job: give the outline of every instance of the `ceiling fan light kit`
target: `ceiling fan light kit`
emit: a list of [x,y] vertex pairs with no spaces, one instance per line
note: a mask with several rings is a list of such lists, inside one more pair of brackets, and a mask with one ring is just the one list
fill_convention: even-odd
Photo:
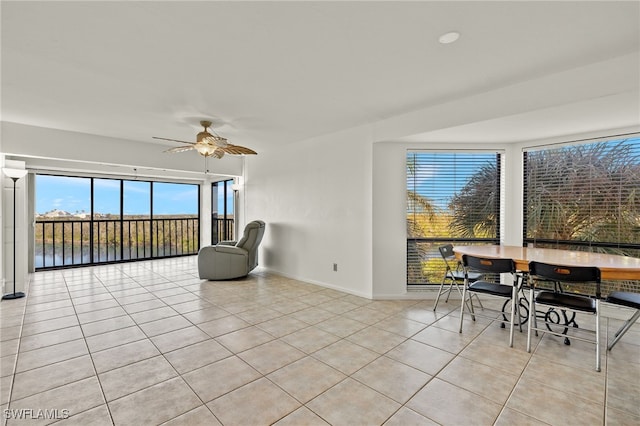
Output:
[[178,147],[169,149],[165,151],[171,153],[182,152],[190,150],[195,150],[201,155],[205,157],[213,157],[217,159],[222,158],[225,154],[236,155],[253,155],[257,154],[254,150],[241,146],[228,143],[227,139],[220,136],[214,133],[210,133],[208,129],[213,123],[207,120],[203,120],[199,122],[203,126],[204,130],[198,133],[196,137],[196,142],[191,142],[159,137],[152,137],[155,139],[163,140],[185,144],[188,144]]

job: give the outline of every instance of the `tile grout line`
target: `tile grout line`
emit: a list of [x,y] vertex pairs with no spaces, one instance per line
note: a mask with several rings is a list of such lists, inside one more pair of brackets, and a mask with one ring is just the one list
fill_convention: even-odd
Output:
[[[12,409],[12,397],[14,389],[16,372],[19,358],[20,350],[20,346],[22,342],[22,335],[23,331],[24,319],[26,313],[27,303],[27,298],[30,290],[31,280],[30,276],[25,286],[25,290],[24,305],[22,311],[22,317],[20,323],[20,329],[19,333],[18,338],[19,339],[12,370],[11,374],[11,378],[9,392],[9,397],[6,403],[8,409]],[[9,422],[7,416],[3,416],[3,425],[5,425]]]
[[[111,410],[107,402],[106,396],[101,382],[99,378],[93,357],[92,353],[86,340],[85,333],[79,318],[77,316],[76,305],[72,302],[73,309],[76,313],[76,318],[80,327],[81,333],[82,333],[86,349],[90,359],[93,370],[94,376],[95,377],[101,392],[103,402],[106,407],[112,425],[115,424]],[[79,413],[75,413],[75,415],[78,415],[96,407],[92,407]],[[68,287],[67,281],[63,273],[63,277],[65,280],[65,285]],[[96,277],[100,281],[102,285],[104,285],[102,281]],[[73,414],[69,417],[72,418]]]
[[[276,386],[299,403],[298,407],[289,413],[283,415],[281,418],[285,418],[289,415],[303,406],[323,419],[325,419],[318,413],[316,413],[307,406],[307,403],[303,403],[297,399],[291,394],[281,387],[267,376],[276,371],[283,369],[304,358],[309,357],[314,359],[332,369],[338,371],[335,368],[321,360],[312,356],[316,352],[334,344],[343,341],[363,348],[368,350],[372,350],[355,341],[350,340],[348,339],[362,331],[373,328],[379,328],[377,325],[390,318],[397,316],[401,316],[401,312],[405,311],[405,309],[400,310],[386,311],[384,318],[376,320],[373,324],[363,322],[364,328],[350,333],[343,337],[336,335],[329,331],[319,328],[317,329],[335,336],[339,338],[336,342],[330,343],[320,348],[315,350],[311,353],[307,353],[306,351],[300,351],[304,354],[302,358],[291,362],[271,372],[264,374],[258,371],[259,377],[221,395],[216,396],[212,401],[223,396],[235,391],[240,388],[263,378],[266,378],[268,382]],[[205,341],[214,341],[229,351],[232,355],[237,357],[245,363],[249,367],[257,371],[257,370],[241,358],[239,357],[237,353],[233,351],[222,343],[216,340],[219,337],[227,335],[234,332],[248,328],[255,328],[270,335],[272,338],[269,342],[278,341],[282,341],[283,343],[290,344],[282,339],[299,331],[309,329],[316,326],[321,323],[336,318],[342,317],[346,312],[337,313],[335,312],[329,312],[334,315],[330,318],[312,324],[308,323],[301,329],[297,329],[282,335],[277,334],[273,334],[260,326],[260,325],[272,320],[276,320],[282,318],[292,318],[301,321],[296,318],[291,316],[292,312],[287,313],[285,313],[278,311],[280,315],[276,317],[257,323],[250,321],[248,326],[238,330],[236,330],[214,337],[205,332],[209,336]],[[195,342],[185,346],[180,347],[166,353],[162,353],[147,334],[140,326],[142,323],[137,323],[129,313],[125,309],[125,313],[123,316],[129,317],[135,325],[142,330],[142,334],[145,336],[144,341],[150,341],[165,361],[169,363],[176,376],[146,387],[140,390],[147,389],[165,382],[179,377],[187,386],[190,391],[194,393],[202,405],[207,405],[204,401],[203,399],[185,379],[183,374],[187,374],[221,360],[217,360],[210,363],[182,373],[178,372],[177,367],[172,364],[167,358],[166,355],[172,352],[194,346],[203,342]],[[387,420],[391,418],[403,408],[409,409],[406,405],[406,403],[416,396],[415,395],[423,389],[436,377],[456,359],[459,357],[470,359],[460,354],[474,342],[479,342],[477,339],[484,335],[485,331],[492,325],[488,324],[459,350],[455,353],[453,353],[453,357],[446,362],[432,377],[415,392],[413,393],[405,403],[399,403],[399,408],[388,416]],[[338,382],[334,384],[330,387],[322,391],[321,393],[310,400],[311,401],[323,394],[329,391],[341,383],[345,382],[347,378],[351,378],[356,382],[387,398],[397,403],[394,399],[380,392],[363,382],[353,377],[355,374],[388,354],[393,348],[392,348],[383,353],[376,351],[372,351],[377,354],[374,359],[361,366],[359,366],[357,370],[347,375]],[[515,389],[522,380],[525,370],[526,372],[527,367],[531,365],[533,358],[539,347],[541,340],[538,340],[524,367],[522,369],[506,400],[502,405],[501,409],[494,421],[494,423],[499,419],[504,412],[509,401],[513,397]],[[197,300],[205,301],[207,303],[211,303],[213,307],[218,307],[221,309],[225,309],[213,302],[217,299],[215,299],[215,295],[206,295],[203,293],[198,293],[197,290],[192,290],[194,284],[187,284],[181,285],[169,278],[169,282],[173,284],[175,288],[180,288],[197,297]],[[422,323],[423,327],[419,331],[415,332],[408,337],[406,335],[402,335],[382,329],[380,329],[402,337],[403,341],[395,345],[394,348],[406,342],[413,339],[416,335],[434,325],[437,328],[442,328],[437,326],[438,321],[448,316],[451,318],[454,317],[455,311],[454,309],[443,316],[428,324]],[[85,342],[85,346],[92,361],[93,371],[94,375],[99,383],[101,389],[103,400],[109,412],[110,418],[112,423],[114,422],[112,413],[111,413],[108,402],[106,402],[106,396],[97,372],[96,366],[93,360],[93,353],[88,350],[88,344],[86,340],[87,338],[81,324],[79,324]],[[245,298],[245,302],[241,303],[249,303],[249,301],[260,300],[259,302],[251,302],[256,304],[256,305],[237,312],[229,312],[229,316],[240,318],[238,314],[254,309],[268,308],[268,303],[262,301],[261,299],[256,299],[252,298]],[[607,384],[609,379],[608,374],[609,370],[608,351],[605,351],[605,361],[603,370],[603,374],[605,374],[605,400],[603,413],[603,417],[606,422],[607,408]],[[135,279],[135,276],[130,273],[133,271],[124,271],[124,269],[120,269],[120,272],[130,278],[136,283],[138,287],[144,288],[147,292],[153,294],[155,298],[160,300],[168,307],[175,310],[173,306],[164,301],[161,297],[156,296],[153,291],[151,291]],[[198,325],[184,315],[201,309],[197,309],[192,311],[177,311],[175,316],[179,316],[186,320],[191,325],[187,327],[193,326],[201,330]],[[23,309],[23,314],[21,319],[19,349],[23,343],[22,336],[24,323],[27,307],[26,303]],[[65,285],[71,301],[71,304],[74,310],[76,319],[78,320],[78,314],[76,310],[76,306],[81,306],[73,303],[73,297],[70,296],[68,281],[65,278]],[[298,294],[294,297],[288,298],[286,299],[295,302],[301,302],[305,296],[304,292],[302,295]],[[112,290],[109,286],[105,286],[106,291],[113,296],[118,306],[122,308],[124,306],[113,295]],[[18,354],[16,354],[16,359],[13,367],[12,384],[12,392],[13,390],[13,382],[15,379],[17,364]],[[431,347],[448,352],[448,350],[436,346],[432,346],[428,343],[418,340],[413,340],[416,342]],[[393,360],[410,368],[417,368],[402,361],[399,361],[392,358]],[[191,409],[183,413],[177,415],[166,421],[170,421],[190,412]],[[113,349],[131,342],[127,342],[127,343],[108,348],[103,350]],[[317,290],[313,292],[306,293],[306,295],[312,295],[323,290]],[[116,400],[133,394],[133,393],[141,391],[138,390],[118,398]],[[327,303],[340,299],[340,297],[324,301]],[[207,406],[207,411],[217,418],[208,406]],[[278,291],[287,291],[286,286],[282,286],[282,289],[278,289]],[[441,378],[439,379],[458,387],[455,383],[451,383]],[[361,306],[349,309],[349,312],[360,308]],[[403,316],[404,320],[411,320],[411,317]],[[302,308],[303,307],[293,312],[297,312],[309,308]],[[160,318],[153,321],[160,321],[167,318]],[[144,312],[155,309],[151,308],[140,312]],[[229,292],[229,297],[233,296],[233,292]],[[604,334],[606,336],[608,332],[608,325],[606,331]],[[444,328],[441,329],[450,332],[451,330]],[[180,280],[185,283],[191,280]],[[137,363],[150,358],[146,358],[143,360],[138,360]],[[185,303],[190,303],[188,302],[179,302],[176,304]],[[83,413],[94,408],[89,409],[81,412]],[[353,320],[350,316],[345,318]],[[168,333],[177,330],[172,330],[166,333]],[[136,362],[124,365],[131,365]],[[474,391],[467,391],[476,394]],[[250,288],[252,286],[246,286],[246,288]],[[156,273],[148,269],[148,270],[155,274]],[[224,291],[228,290],[225,286]],[[161,276],[165,279],[168,279],[164,276]],[[109,320],[113,318],[108,318],[105,320]],[[471,361],[478,362],[472,359],[471,359]],[[65,344],[69,342],[61,342]],[[374,308],[372,305],[370,308]],[[607,317],[607,323],[609,320]],[[421,414],[419,415],[423,416],[425,415]],[[227,359],[228,357],[222,358]],[[465,390],[465,388],[460,388]]]

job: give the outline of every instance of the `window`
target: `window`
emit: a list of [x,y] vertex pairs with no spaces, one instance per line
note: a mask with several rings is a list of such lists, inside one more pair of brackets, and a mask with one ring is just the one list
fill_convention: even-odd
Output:
[[35,237],[35,267],[40,268],[66,264],[70,265],[91,263],[91,237],[92,223],[91,180],[87,178],[43,175],[37,174],[35,181],[36,190],[35,205],[36,218]]
[[[524,152],[524,175],[523,240],[525,244],[541,247],[602,252],[640,257],[640,136],[627,138],[616,138],[571,146],[532,148]],[[628,288],[634,284],[617,282],[609,284]]]
[[498,243],[500,239],[501,185],[501,154],[496,152],[431,152],[409,151],[407,158],[407,284],[440,284],[445,266],[438,250],[439,246],[449,243]]
[[36,176],[36,193],[35,262],[36,269],[64,267],[79,265],[195,254],[199,248],[199,185],[175,183],[134,181],[118,179],[40,175]]
[[121,200],[120,196],[121,188],[121,180],[111,179],[91,179],[93,190],[92,202],[93,228],[93,258],[95,262],[105,262],[119,260],[122,258],[121,234],[122,225],[121,218]]
[[137,259],[150,257],[152,252],[151,247],[151,182],[139,181],[123,181],[123,217],[127,219],[123,226],[123,238],[125,241],[125,249],[123,253],[123,259]]
[[161,182],[152,182],[152,215],[153,219],[151,232],[155,237],[156,244],[152,248],[152,256],[162,257],[186,254],[194,254],[198,252],[199,241],[194,220],[199,217],[199,185]]
[[234,240],[234,223],[235,217],[234,213],[235,209],[234,197],[234,193],[232,189],[233,179],[222,181],[212,183],[212,244],[216,244],[220,241],[227,240]]

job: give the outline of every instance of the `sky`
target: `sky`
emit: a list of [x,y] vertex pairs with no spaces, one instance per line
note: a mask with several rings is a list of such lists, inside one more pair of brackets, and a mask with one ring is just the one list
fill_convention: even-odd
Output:
[[[417,164],[416,172],[407,171],[407,189],[429,199],[432,204],[443,210],[447,209],[452,196],[462,190],[472,176],[480,170],[486,164],[496,164],[496,153],[444,152],[411,151],[407,152],[407,164]],[[609,150],[618,144],[628,145],[632,147],[634,156],[640,162],[640,138],[635,137],[622,139],[613,139],[606,141]],[[560,151],[577,149],[575,144],[558,147]],[[548,146],[543,146],[540,148],[544,150],[557,149]],[[597,143],[593,142],[584,145],[588,146]],[[603,155],[607,155],[606,150]]]
[[[90,212],[91,188],[90,190],[91,179],[87,178],[41,175],[36,175],[36,213],[42,214],[55,209],[63,210],[72,213]],[[155,215],[188,214],[198,214],[198,185],[154,182],[153,186],[154,204],[153,209]],[[94,178],[94,213],[110,214],[118,214],[120,207],[120,179],[102,179]],[[151,186],[150,182],[125,180],[124,185],[124,215],[139,215],[150,214],[150,198]]]
[[442,152],[428,152],[408,151],[407,156],[407,163],[415,162],[417,166],[415,172],[407,171],[407,188],[429,199],[431,203],[441,209],[446,210],[452,197],[464,187],[472,176],[480,170],[482,166],[491,164],[496,165],[496,152],[482,153],[470,153],[460,152],[456,153]]

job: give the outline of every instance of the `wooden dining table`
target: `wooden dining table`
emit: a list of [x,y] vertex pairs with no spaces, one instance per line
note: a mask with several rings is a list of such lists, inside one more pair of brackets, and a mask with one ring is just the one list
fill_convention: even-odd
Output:
[[551,264],[573,266],[597,266],[601,271],[602,280],[640,280],[640,258],[617,255],[568,250],[501,245],[472,245],[470,246],[454,246],[454,252],[457,258],[461,259],[463,255],[492,258],[509,258],[513,259],[519,271],[528,272],[528,265],[530,261],[534,261]]

